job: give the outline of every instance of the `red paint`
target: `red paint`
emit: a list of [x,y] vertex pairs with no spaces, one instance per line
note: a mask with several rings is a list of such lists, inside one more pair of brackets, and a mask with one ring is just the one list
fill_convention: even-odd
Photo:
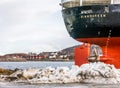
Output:
[[90,45],[89,44],[85,45],[86,44],[82,45],[79,47],[75,48],[75,65],[79,65],[79,66],[85,63],[88,63],[88,60],[87,59],[90,53],[89,51]]
[[[116,68],[120,68],[120,37],[115,37],[113,38],[108,38],[110,39],[106,38],[85,38],[75,39],[82,42],[86,42],[92,44],[96,44],[102,47],[104,57],[103,55],[100,59],[101,62],[104,62],[108,64],[113,64]],[[86,47],[86,49],[84,45],[84,48],[85,49],[81,49],[82,46],[83,48],[83,44],[81,47],[77,47],[75,50],[75,64],[80,66],[80,65],[85,63],[88,62],[87,59],[88,55],[89,57],[89,53],[88,50],[89,52],[89,47]],[[107,47],[106,49],[106,45],[108,45]],[[108,39],[109,41],[107,44]]]

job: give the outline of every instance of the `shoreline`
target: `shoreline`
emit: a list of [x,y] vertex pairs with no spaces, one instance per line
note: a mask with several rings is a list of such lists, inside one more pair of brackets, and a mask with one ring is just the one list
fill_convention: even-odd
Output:
[[73,62],[74,60],[65,61],[63,60],[35,60],[33,61],[0,61],[1,62]]

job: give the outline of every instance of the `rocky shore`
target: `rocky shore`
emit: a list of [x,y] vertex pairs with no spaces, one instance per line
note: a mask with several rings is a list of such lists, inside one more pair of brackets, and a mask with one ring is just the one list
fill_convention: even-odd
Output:
[[42,83],[81,83],[79,82],[86,83],[90,83],[107,84],[119,84],[120,82],[120,70],[115,68],[113,65],[106,64],[99,62],[95,63],[88,63],[81,66],[80,67],[76,66],[72,66],[71,68],[65,67],[59,67],[55,68],[49,67],[42,69],[44,68],[40,68],[36,69],[32,68],[22,70],[18,69],[13,70],[5,69],[0,69],[0,81],[5,81],[23,83],[37,84]]

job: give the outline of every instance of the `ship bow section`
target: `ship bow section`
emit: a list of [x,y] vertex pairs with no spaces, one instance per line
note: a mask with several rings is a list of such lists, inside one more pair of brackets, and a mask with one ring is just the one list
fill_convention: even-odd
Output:
[[[81,6],[75,7],[64,9],[62,11],[65,24],[68,31],[71,37],[79,41],[84,42],[94,43],[98,44],[100,42],[96,39],[100,38],[98,39],[104,39],[105,41],[105,43],[108,38],[115,38],[115,39],[119,37],[120,37],[120,5],[118,4],[116,5],[97,5],[85,6]],[[91,39],[93,40],[90,40]]]

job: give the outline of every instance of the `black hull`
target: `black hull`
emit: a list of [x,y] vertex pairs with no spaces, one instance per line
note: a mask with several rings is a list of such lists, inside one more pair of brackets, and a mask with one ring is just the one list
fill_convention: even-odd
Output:
[[75,38],[73,39],[84,38],[99,38],[116,37],[120,37],[120,6],[119,4],[117,5],[98,5],[88,6],[84,6],[74,7],[62,10],[64,21],[67,29],[71,37]]

